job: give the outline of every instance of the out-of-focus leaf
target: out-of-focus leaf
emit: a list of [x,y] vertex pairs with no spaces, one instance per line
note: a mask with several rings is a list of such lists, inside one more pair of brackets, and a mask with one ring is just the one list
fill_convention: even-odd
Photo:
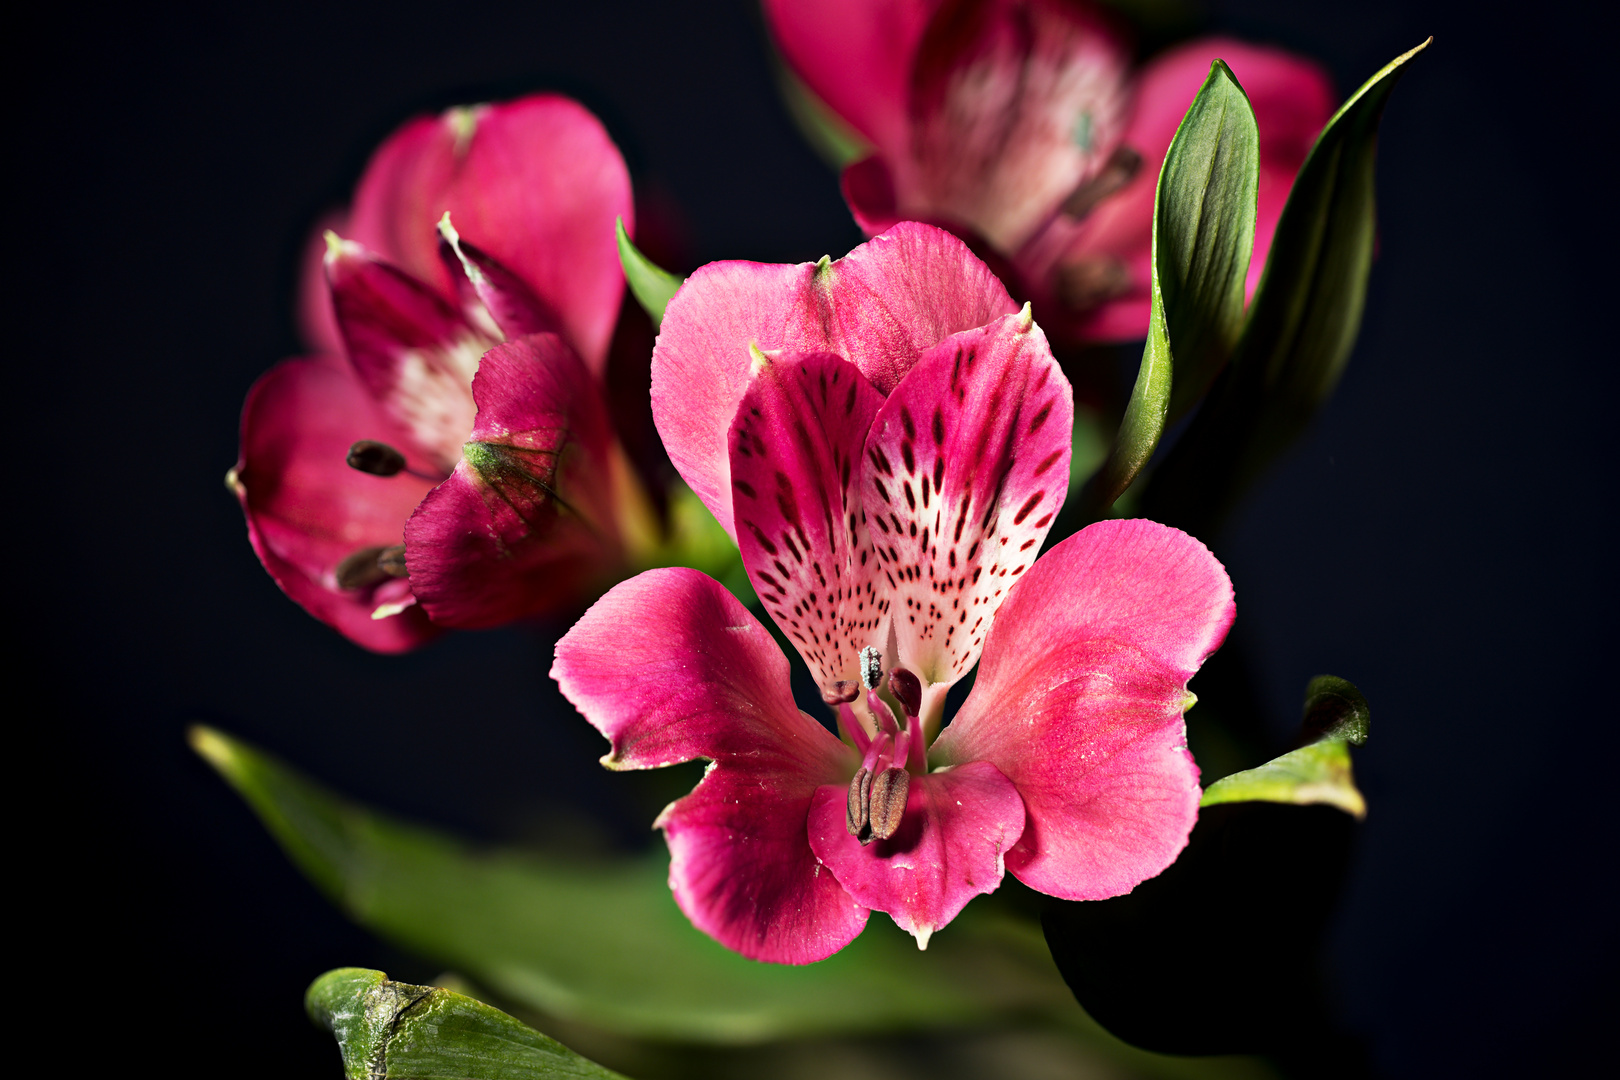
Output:
[[970,907],[920,953],[911,938],[876,913],[858,940],[830,959],[804,967],[767,966],[732,954],[690,926],[669,895],[666,857],[569,862],[507,851],[475,852],[441,833],[395,821],[333,795],[260,751],[217,731],[192,729],[191,744],[246,799],[299,868],[357,922],[401,947],[454,969],[514,1008],[529,1009],[600,1037],[737,1047],[787,1039],[866,1037],[928,1029],[965,1032],[1028,1024],[1079,1042],[1097,1068],[1121,1077],[1256,1080],[1272,1075],[1263,1064],[1244,1057],[1193,1061],[1143,1052],[1109,1035],[1079,1009],[1054,968],[1038,925],[983,901]]
[[1216,525],[1267,464],[1295,440],[1336,385],[1359,332],[1375,238],[1375,162],[1378,125],[1389,96],[1408,63],[1427,45],[1427,40],[1375,73],[1330,119],[1297,176],[1272,242],[1266,268],[1230,363],[1184,437],[1157,472],[1147,499],[1151,515],[1201,534]]
[[1258,136],[1249,100],[1224,62],[1217,60],[1181,123],[1164,160],[1157,186],[1152,237],[1151,308],[1148,336],[1138,376],[1108,459],[1094,481],[1087,500],[1091,516],[1101,515],[1126,490],[1151,457],[1170,415],[1180,415],[1203,393],[1227,357],[1242,325],[1244,281],[1253,244],[1258,174]]
[[1366,1066],[1360,1048],[1333,1029],[1322,994],[1319,951],[1347,867],[1356,820],[1365,814],[1365,803],[1350,778],[1348,744],[1365,741],[1370,717],[1365,700],[1350,682],[1331,676],[1317,676],[1307,687],[1301,737],[1306,745],[1256,768],[1211,783],[1187,847],[1168,869],[1124,896],[1103,901],[1049,904],[1042,921],[1054,958],[1083,1007],[1106,1028],[1132,1044],[1163,1052],[1190,1054],[1264,1052],[1292,1060],[1302,1075],[1355,1076]]
[[791,117],[816,153],[833,168],[839,171],[873,153],[873,148],[863,137],[834,112],[778,57],[773,65],[781,95]]
[[1366,801],[1353,782],[1349,746],[1365,743],[1370,726],[1370,710],[1356,686],[1335,676],[1317,676],[1307,687],[1302,737],[1315,740],[1257,767],[1224,777],[1209,785],[1199,805],[1205,807],[1226,803],[1260,801],[1300,805],[1321,804],[1335,806],[1359,819],[1366,817]]
[[624,1079],[495,1008],[450,990],[389,981],[382,971],[343,967],[319,976],[306,992],[305,1007],[312,1020],[335,1035],[342,1056],[345,1080],[613,1080]]
[[616,224],[618,250],[622,269],[633,294],[652,320],[655,330],[659,327],[668,302],[685,280],[660,268],[646,257],[631,241],[620,218]]
[[706,573],[722,583],[745,605],[757,605],[757,596],[748,578],[736,545],[701,501],[685,484],[677,480],[669,488],[667,499],[667,540],[636,568],[640,570],[663,566],[686,566]]
[[1052,1012],[1066,996],[1032,928],[995,919],[964,919],[939,935],[926,954],[878,916],[855,943],[827,961],[801,969],[760,964],[729,952],[692,927],[674,904],[667,885],[667,856],[579,864],[507,852],[474,853],[446,836],[398,822],[339,799],[271,758],[216,731],[195,729],[192,743],[247,799],[298,866],[357,921],[382,936],[467,975],[504,998],[548,1013],[643,1037],[741,1043],[797,1035],[985,1022]]

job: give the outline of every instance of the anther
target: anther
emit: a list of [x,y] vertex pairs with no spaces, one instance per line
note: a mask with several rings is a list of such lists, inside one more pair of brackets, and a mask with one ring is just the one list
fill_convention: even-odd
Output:
[[874,775],[872,770],[862,767],[851,781],[846,808],[846,828],[863,846],[875,839],[885,839],[895,834],[904,815],[909,787],[909,774],[904,768],[890,767]]
[[824,703],[831,707],[835,708],[839,705],[854,701],[860,695],[860,685],[852,680],[837,680],[822,689],[822,696]]
[[904,709],[907,717],[917,717],[920,713],[922,688],[918,677],[903,667],[895,667],[888,675],[888,688]]
[[391,477],[406,469],[406,459],[400,451],[385,443],[372,440],[359,440],[351,445],[346,460],[349,467],[373,475],[384,477]]
[[862,682],[866,689],[871,690],[877,689],[881,682],[883,673],[882,666],[882,656],[877,648],[869,646],[862,649],[860,654],[861,676]]
[[394,576],[380,565],[380,558],[391,549],[383,547],[370,547],[356,551],[341,561],[335,569],[334,576],[339,587],[346,590],[364,588],[378,584]]
[[847,798],[846,815],[846,828],[850,834],[859,838],[867,831],[872,774],[869,769],[862,767],[852,779]]
[[1062,204],[1062,211],[1077,219],[1083,218],[1102,201],[1122,188],[1134,178],[1144,162],[1140,154],[1126,146],[1119,146],[1112,154],[1099,172],[1079,185]]
[[399,544],[382,550],[377,556],[377,565],[382,571],[391,577],[398,578],[408,577],[408,572],[405,560],[405,545]]
[[893,835],[898,829],[905,810],[909,784],[909,774],[904,768],[890,767],[877,775],[871,782],[867,825],[871,838],[885,839]]

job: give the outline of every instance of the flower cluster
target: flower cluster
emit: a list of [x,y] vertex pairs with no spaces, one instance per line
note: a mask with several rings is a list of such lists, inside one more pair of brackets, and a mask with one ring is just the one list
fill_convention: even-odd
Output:
[[1262,149],[1255,251],[1247,288],[1253,294],[1293,177],[1334,106],[1331,84],[1319,66],[1303,57],[1226,38],[1203,38],[1180,44],[1133,72],[1124,33],[1103,10],[1082,0],[834,0],[823,3],[765,0],[767,18],[785,58],[813,92],[872,146],[874,152],[845,169],[842,188],[857,222],[871,236],[905,219],[930,221],[983,241],[1004,260],[1048,329],[1080,342],[1141,339],[1148,325],[1152,219],[1156,177],[1179,121],[1217,56],[1226,61],[1241,81],[1254,108]]
[[613,578],[647,528],[643,495],[616,442],[599,386],[624,289],[614,238],[615,220],[633,221],[629,177],[618,151],[596,118],[571,100],[542,94],[507,104],[458,109],[410,123],[385,142],[367,166],[351,210],[332,224],[304,282],[304,322],[318,355],[286,361],[262,377],[249,393],[242,417],[241,457],[228,478],[244,509],[253,546],[277,583],[307,610],[363,646],[386,653],[413,648],[446,627],[483,627],[542,613],[589,597],[592,584]]

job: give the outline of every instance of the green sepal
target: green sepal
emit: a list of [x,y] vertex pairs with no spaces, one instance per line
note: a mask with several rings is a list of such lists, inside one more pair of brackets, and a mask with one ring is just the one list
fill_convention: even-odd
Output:
[[305,1008],[313,1021],[337,1037],[346,1080],[611,1080],[621,1077],[502,1012],[481,1002],[446,989],[393,982],[381,971],[343,967],[316,978],[305,994]]
[[1168,422],[1186,411],[1203,394],[1228,356],[1242,328],[1244,285],[1253,244],[1259,164],[1258,134],[1250,101],[1225,63],[1216,59],[1205,82],[1183,118],[1165,157],[1157,183],[1152,235],[1150,324],[1140,369],[1112,448],[1087,497],[1090,516],[1100,516],[1123,494],[1150,459]]
[[1271,245],[1266,267],[1231,360],[1189,430],[1158,471],[1147,497],[1149,514],[1202,535],[1216,525],[1264,468],[1296,439],[1337,384],[1360,328],[1375,239],[1375,161],[1378,126],[1389,96],[1409,62],[1428,45],[1427,41],[1387,64],[1346,101],[1325,126],[1295,180]]
[[1314,740],[1261,766],[1221,778],[1206,788],[1199,806],[1256,801],[1300,805],[1321,804],[1335,806],[1359,819],[1366,816],[1366,802],[1353,780],[1349,746],[1365,743],[1370,725],[1370,713],[1365,699],[1353,684],[1334,676],[1317,676],[1307,685],[1302,736]]
[[834,169],[840,172],[848,166],[871,155],[874,151],[870,143],[823,102],[791,69],[780,57],[775,57],[773,66],[783,101],[791,117],[816,153]]
[[660,268],[645,256],[631,241],[620,217],[616,222],[616,233],[619,257],[626,280],[634,296],[652,320],[655,330],[659,328],[667,304],[685,280]]

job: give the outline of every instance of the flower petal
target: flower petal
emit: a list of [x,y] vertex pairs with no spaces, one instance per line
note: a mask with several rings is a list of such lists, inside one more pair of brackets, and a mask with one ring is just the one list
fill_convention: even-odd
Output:
[[892,228],[901,220],[897,205],[897,198],[891,173],[881,157],[873,155],[852,163],[841,172],[840,186],[846,202],[858,225],[866,235],[873,236]]
[[442,296],[408,274],[382,261],[354,241],[334,241],[325,260],[335,314],[349,358],[362,382],[398,427],[408,433],[413,445],[443,473],[449,473],[461,455],[460,448],[472,426],[475,408],[470,386],[481,353],[493,342],[478,334]]
[[903,153],[908,146],[907,91],[915,49],[939,0],[819,0],[815,4],[791,0],[765,0],[764,11],[779,48],[795,71],[829,108],[888,154]]
[[623,159],[599,121],[578,103],[556,95],[535,95],[508,103],[457,109],[409,123],[378,148],[358,186],[349,224],[350,235],[448,296],[455,295],[454,282],[438,257],[437,223],[448,210],[460,234],[519,276],[562,321],[566,337],[593,372],[601,372],[624,287],[613,233],[616,217],[634,224],[630,182]]
[[545,612],[578,597],[621,557],[613,512],[613,481],[605,467],[613,440],[598,385],[571,348],[556,334],[537,334],[495,346],[483,358],[471,388],[478,405],[477,419],[452,476],[426,497],[405,527],[406,561],[414,591],[436,623],[461,628],[488,627]]
[[1231,584],[1222,566],[1200,542],[1178,530],[1144,520],[1115,520],[1091,525],[1046,553],[1011,592],[986,643],[977,681],[961,711],[932,747],[931,759],[939,763],[991,761],[1017,786],[1029,815],[1025,833],[1006,859],[1009,870],[1034,889],[1070,900],[1117,896],[1164,869],[1184,846],[1197,814],[1198,771],[1185,747],[1184,710],[1190,703],[1186,682],[1224,638],[1234,614]]
[[1016,787],[989,762],[976,762],[910,779],[904,816],[895,835],[862,846],[846,827],[848,785],[826,785],[817,790],[809,815],[810,847],[859,905],[886,912],[924,948],[933,932],[949,923],[973,896],[994,891],[1002,881],[1005,853],[1015,844],[1024,827],[1024,806]]
[[755,959],[804,964],[833,954],[860,932],[868,915],[821,866],[810,849],[806,822],[812,797],[819,785],[847,783],[856,765],[855,753],[794,707],[787,660],[761,624],[719,584],[695,570],[655,569],[621,583],[605,594],[558,643],[552,673],[563,693],[613,745],[603,762],[615,768],[651,768],[701,757],[714,762],[697,790],[671,806],[658,818],[671,850],[671,886],[678,904],[694,924],[726,946]]
[[[560,318],[515,274],[481,249],[461,238],[446,217],[440,226],[440,258],[449,266],[464,311],[487,317],[500,337],[508,340],[534,333],[563,333],[563,327]],[[469,321],[474,323],[475,317],[469,313]]]
[[346,363],[334,357],[284,361],[260,378],[249,393],[242,414],[241,457],[232,474],[233,488],[242,503],[253,548],[277,584],[307,611],[358,644],[378,652],[403,652],[429,641],[439,632],[414,605],[391,617],[372,618],[379,605],[410,601],[408,582],[384,576],[355,588],[341,588],[335,572],[341,562],[361,551],[400,544],[406,519],[431,485],[405,472],[386,478],[360,472],[346,465],[348,450],[357,439],[392,440],[394,431]]
[[652,405],[659,433],[679,473],[734,537],[727,435],[752,373],[751,345],[765,351],[830,352],[847,358],[882,394],[889,394],[924,351],[952,333],[977,327],[1017,309],[1001,283],[961,241],[939,228],[908,222],[862,245],[840,261],[792,266],[737,262],[712,263],[696,271],[668,303],[652,363]]
[[829,353],[781,354],[762,363],[742,401],[731,430],[731,473],[738,542],[749,577],[766,609],[804,657],[820,686],[858,678],[858,656],[862,648],[884,639],[883,609],[851,535],[856,502],[852,488],[866,434],[884,399],[850,362]]
[[1128,54],[1119,35],[1092,8],[1053,0],[996,0],[942,5],[919,44],[910,85],[912,137],[909,153],[892,161],[902,215],[962,222],[987,238],[1000,251],[1012,253],[1055,213],[1066,197],[1102,170],[1123,132],[1128,110]]
[[1083,222],[1061,222],[1038,245],[1051,250],[1045,255],[1026,253],[1019,261],[1026,266],[1062,248],[1061,262],[1071,265],[1107,265],[1120,267],[1125,281],[1114,297],[1078,313],[1077,334],[1089,340],[1119,340],[1143,337],[1147,323],[1152,217],[1156,180],[1174,133],[1217,57],[1227,62],[1254,106],[1261,155],[1255,247],[1246,287],[1252,297],[1292,181],[1320,130],[1332,114],[1335,105],[1331,80],[1317,63],[1297,55],[1228,38],[1197,39],[1166,51],[1144,67],[1138,84],[1137,99],[1124,142],[1143,156],[1133,180],[1101,202]]
[[1072,392],[1039,327],[1023,312],[944,340],[924,357],[885,402],[871,429],[861,461],[860,492],[865,543],[883,572],[900,661],[927,683],[952,684],[970,671],[1008,589],[1032,562],[1066,495],[1073,421]]

